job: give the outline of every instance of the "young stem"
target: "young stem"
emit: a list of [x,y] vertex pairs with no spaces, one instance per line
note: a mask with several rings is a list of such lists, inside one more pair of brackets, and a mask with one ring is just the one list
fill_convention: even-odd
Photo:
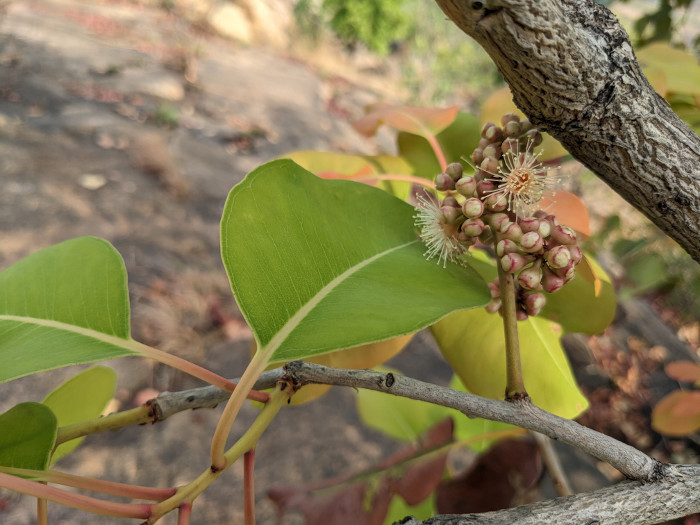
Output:
[[[254,448],[263,432],[269,425],[277,413],[288,401],[292,393],[291,387],[285,383],[281,383],[272,394],[259,415],[245,433],[224,455],[223,461],[225,468],[231,465],[246,452]],[[199,477],[180,489],[175,495],[168,499],[155,505],[153,512],[146,523],[150,525],[157,522],[162,516],[185,503],[191,503],[216,479],[223,473],[225,469],[217,470],[208,467]]]
[[223,470],[227,466],[224,456],[225,445],[232,426],[239,411],[257,379],[266,367],[273,351],[262,348],[257,351],[251,360],[240,380],[236,388],[229,399],[219,420],[211,443],[211,466],[213,471]]
[[48,525],[47,499],[37,498],[37,525]]
[[244,507],[245,525],[255,525],[255,505],[254,482],[254,472],[255,450],[254,448],[246,452],[244,456]]
[[520,357],[516,309],[516,291],[514,274],[504,271],[500,264],[497,264],[499,278],[505,340],[505,347],[507,382],[505,396],[507,400],[523,399],[528,397],[523,380]]
[[557,494],[562,497],[572,495],[573,492],[567,478],[558,456],[549,437],[536,432],[531,432],[538,445],[544,463],[552,479]]
[[190,521],[191,514],[192,508],[192,503],[185,502],[178,507],[178,520],[177,525],[189,525]]
[[68,441],[91,434],[97,433],[108,430],[112,430],[130,425],[152,422],[154,418],[151,407],[143,405],[132,409],[121,412],[113,413],[106,416],[86,421],[73,424],[58,428],[56,442],[56,446]]

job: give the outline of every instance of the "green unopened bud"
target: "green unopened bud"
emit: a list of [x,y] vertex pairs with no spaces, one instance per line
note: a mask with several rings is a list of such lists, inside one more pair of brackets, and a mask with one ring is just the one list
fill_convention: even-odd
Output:
[[545,258],[549,266],[553,269],[561,269],[566,267],[571,261],[571,253],[567,246],[560,245],[552,248],[545,252]]
[[483,214],[484,210],[484,204],[481,199],[477,198],[468,198],[462,205],[462,212],[466,217],[471,218],[475,218],[479,217]]
[[517,243],[519,243],[523,237],[523,233],[520,227],[517,223],[510,223],[506,228],[501,230],[502,237],[509,239]]
[[518,252],[518,245],[512,241],[508,239],[501,239],[497,244],[496,249],[496,253],[498,257],[502,257],[507,254],[512,253]]
[[520,117],[516,113],[510,112],[501,116],[500,121],[502,126],[505,126],[508,122],[515,121],[513,122],[518,122],[520,121]]
[[508,215],[504,213],[496,213],[488,216],[487,221],[493,230],[500,232],[501,228],[505,221],[510,222]]
[[549,237],[551,232],[552,226],[550,222],[546,220],[541,220],[539,225],[538,232],[539,233],[541,237],[545,239]]
[[[543,248],[543,240],[541,236],[538,232],[534,231],[530,231],[523,234],[520,242],[520,246],[523,251],[530,253],[535,253],[540,252]],[[522,222],[521,225],[522,228]]]
[[481,148],[476,148],[473,152],[471,156],[471,160],[474,165],[480,165],[484,158],[483,151]]
[[459,180],[462,176],[463,172],[463,168],[460,162],[450,163],[446,168],[446,173],[455,181]]
[[466,197],[470,197],[474,196],[476,189],[476,181],[474,177],[468,176],[464,176],[458,180],[455,184],[455,189],[462,195]]
[[524,309],[527,314],[531,316],[535,316],[539,314],[545,305],[547,301],[545,295],[541,293],[535,293],[526,295],[524,301]]
[[[500,259],[500,263],[503,270],[509,273],[514,273],[519,271],[532,260],[518,253],[505,253]],[[499,242],[499,246],[500,245],[503,240]]]
[[481,219],[477,218],[471,218],[473,219],[468,219],[462,223],[461,227],[461,231],[466,235],[472,237],[477,237],[481,235],[484,231],[485,225]]
[[438,191],[447,191],[455,189],[455,181],[448,174],[444,173],[439,173],[435,178],[435,186]]
[[575,231],[571,228],[567,226],[563,225],[557,225],[552,228],[550,235],[553,240],[558,243],[564,245],[572,245],[576,243],[576,235]]
[[518,284],[526,290],[537,290],[542,288],[541,279],[542,281],[542,274],[541,265],[536,262],[531,267],[523,269],[518,275]]

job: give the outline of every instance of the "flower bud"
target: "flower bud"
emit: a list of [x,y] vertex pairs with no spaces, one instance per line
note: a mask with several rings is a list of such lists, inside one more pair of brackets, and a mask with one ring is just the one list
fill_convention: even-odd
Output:
[[499,165],[498,160],[495,156],[487,156],[485,155],[484,159],[480,165],[480,167],[483,171],[494,174],[497,173]]
[[462,205],[462,212],[466,217],[471,218],[475,218],[479,217],[483,214],[484,210],[484,203],[481,199],[477,198],[468,198]]
[[539,314],[545,305],[546,303],[546,298],[544,294],[540,293],[535,293],[526,295],[524,301],[524,309],[527,314],[531,316],[535,316]]
[[542,268],[543,277],[541,282],[544,290],[549,293],[553,293],[559,290],[564,284],[564,280],[560,277],[554,273],[546,266]]
[[479,239],[483,244],[488,245],[492,244],[494,241],[494,235],[492,229],[488,227],[484,229],[484,231],[479,235]]
[[501,153],[500,146],[495,144],[491,144],[483,149],[484,158],[493,157],[494,159],[498,159],[501,157]]
[[488,128],[485,132],[484,137],[485,138],[493,143],[494,142],[500,142],[503,137],[503,132],[501,128],[497,126],[493,126]]
[[468,235],[461,231],[455,235],[455,236],[460,243],[466,248],[471,246],[475,244],[475,237],[473,236]]
[[517,138],[521,133],[521,127],[519,123],[513,120],[506,123],[503,128],[503,133],[506,137],[513,138]]
[[523,232],[537,232],[539,228],[540,223],[539,219],[533,217],[529,218],[521,219],[519,224]]
[[513,241],[519,243],[523,237],[523,233],[520,227],[517,223],[510,223],[506,228],[501,230],[502,237]]
[[570,250],[572,260],[574,264],[575,265],[579,264],[583,256],[581,250],[578,246],[574,245],[575,246],[569,246],[569,252]]
[[494,298],[487,304],[485,308],[487,312],[492,314],[497,312],[501,309],[502,305],[502,300],[499,298]]
[[446,173],[439,173],[435,178],[435,186],[438,191],[446,191],[455,189],[455,181]]
[[496,213],[488,216],[487,219],[488,223],[494,231],[500,232],[501,228],[505,221],[510,224],[510,220],[507,214],[503,213]]
[[450,206],[441,206],[441,211],[444,218],[446,224],[452,224],[456,222],[462,216],[461,209]]
[[542,288],[541,279],[542,281],[542,274],[541,265],[536,262],[532,267],[523,269],[518,275],[518,284],[526,290],[537,290]]
[[485,226],[482,220],[477,218],[470,218],[463,222],[461,226],[461,231],[466,235],[472,237],[476,237],[482,234],[484,230]]
[[516,139],[508,138],[501,143],[501,152],[504,154],[509,152],[510,151],[517,151],[518,147],[518,142]]
[[575,231],[571,228],[567,226],[563,225],[557,225],[552,228],[552,230],[550,234],[552,239],[556,242],[563,245],[572,245],[576,243],[576,235]]
[[544,255],[548,265],[553,269],[561,269],[566,267],[571,261],[571,254],[568,247],[559,245],[561,246],[556,246],[546,251]]
[[484,148],[490,144],[490,141],[488,140],[489,139],[481,138],[478,143],[478,148],[483,150]]
[[460,208],[461,206],[455,198],[451,196],[448,196],[443,199],[441,206],[449,206],[453,207]]
[[484,158],[483,151],[481,148],[476,148],[473,152],[471,156],[471,160],[474,165],[480,165]]
[[492,299],[493,298],[498,298],[500,295],[500,282],[498,278],[497,277],[494,281],[487,283],[487,285],[490,291]]
[[519,309],[517,310],[516,311],[516,317],[517,321],[523,321],[527,320],[528,316],[528,314],[523,310]]
[[507,200],[503,194],[499,193],[493,193],[488,195],[484,200],[485,207],[491,211],[496,212],[500,212],[505,211],[508,205]]
[[519,244],[523,251],[530,253],[536,253],[541,251],[543,247],[543,240],[541,236],[538,232],[534,231],[530,231],[523,234]]
[[462,195],[466,197],[472,197],[476,190],[476,180],[471,176],[464,176],[457,181],[455,185],[455,189]]
[[450,163],[446,168],[446,173],[455,181],[459,180],[462,176],[463,172],[463,168],[460,162]]
[[[517,253],[505,253],[500,259],[501,266],[504,271],[510,273],[514,273],[520,270],[527,264],[532,260]],[[499,246],[503,241],[503,240],[499,242]]]
[[552,227],[550,222],[546,220],[541,220],[539,225],[538,232],[540,236],[544,239],[548,238],[550,235]]
[[524,134],[526,142],[530,142],[530,146],[531,148],[539,146],[542,142],[542,134],[535,127]]
[[516,113],[510,112],[501,116],[500,121],[502,126],[506,126],[508,122],[514,121],[516,123],[520,121],[520,118]]
[[497,243],[496,250],[497,257],[501,257],[509,253],[514,253],[518,251],[518,247],[516,243],[508,239],[502,239]]
[[487,180],[484,180],[477,182],[476,187],[477,196],[482,198],[490,193],[495,189],[495,184],[491,181]]
[[533,126],[529,119],[524,119],[520,121],[521,133],[526,133],[532,129],[533,129]]
[[495,127],[495,124],[492,122],[487,122],[482,126],[481,133],[481,137],[486,138],[486,135],[488,131],[491,127]]

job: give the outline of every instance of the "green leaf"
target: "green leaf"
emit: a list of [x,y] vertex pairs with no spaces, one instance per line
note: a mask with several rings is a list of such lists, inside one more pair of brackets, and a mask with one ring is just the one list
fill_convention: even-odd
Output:
[[[459,113],[454,121],[445,129],[436,136],[437,140],[448,162],[459,162],[462,157],[469,158],[473,149],[477,147],[480,137],[480,128],[478,120],[474,116],[464,113]],[[399,153],[412,166],[414,175],[431,180],[442,170],[430,145],[422,136],[401,132],[397,138]],[[469,166],[463,162],[467,172],[471,171]]]
[[667,43],[657,42],[648,45],[635,52],[641,65],[646,69],[648,67],[662,70],[666,75],[668,93],[675,93],[700,94],[700,67],[692,54],[682,50],[674,48]]
[[129,345],[129,305],[124,264],[118,253],[108,242],[92,237],[83,237],[58,244],[34,253],[0,273],[0,382],[37,372],[74,364],[92,362],[136,353]]
[[385,525],[391,525],[399,522],[408,516],[412,516],[417,519],[421,520],[425,520],[436,515],[437,511],[435,499],[435,491],[422,502],[413,506],[408,505],[399,495],[395,495],[392,499],[384,522]]
[[[402,441],[414,441],[439,421],[449,416],[462,415],[456,411],[425,402],[401,397],[388,395],[382,392],[360,389],[357,393],[357,408],[359,416],[366,425],[389,436]],[[375,369],[384,372],[391,372],[397,375],[402,375],[399,371],[383,367],[379,367]]]
[[417,331],[457,310],[484,305],[490,298],[486,284],[470,269],[451,264],[445,269],[423,257],[424,247],[418,238],[413,225],[414,208],[404,202],[376,188],[341,180],[322,180],[288,160],[277,160],[256,169],[231,191],[225,206],[221,227],[222,257],[237,301],[256,338],[260,355],[269,355],[274,362],[286,361],[383,340]]
[[[442,353],[470,392],[492,399],[503,399],[506,383],[505,348],[502,321],[500,316],[479,309],[455,313],[431,327]],[[522,368],[525,386],[534,403],[541,408],[562,417],[573,418],[580,414],[589,404],[578,388],[559,340],[561,330],[556,324],[541,318],[531,318],[518,323]]]
[[[99,417],[114,393],[116,385],[116,374],[113,369],[102,366],[95,366],[79,373],[49,393],[42,403],[51,409],[55,415],[59,426],[65,426]],[[62,457],[77,448],[84,438],[78,438],[62,444],[57,447],[51,459],[51,465]]]
[[57,426],[56,417],[49,408],[39,403],[27,402],[15,406],[0,416],[0,466],[8,467],[43,470],[47,467],[51,451],[55,443]]

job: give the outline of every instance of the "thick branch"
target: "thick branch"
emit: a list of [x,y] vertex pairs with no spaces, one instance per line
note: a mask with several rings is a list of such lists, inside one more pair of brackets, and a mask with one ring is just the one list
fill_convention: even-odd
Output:
[[675,115],[666,102],[652,88],[640,70],[627,36],[615,17],[605,7],[589,0],[435,0],[445,13],[487,51],[510,86],[516,104],[534,124],[553,135],[578,159],[682,246],[695,260],[700,261],[700,137]]

